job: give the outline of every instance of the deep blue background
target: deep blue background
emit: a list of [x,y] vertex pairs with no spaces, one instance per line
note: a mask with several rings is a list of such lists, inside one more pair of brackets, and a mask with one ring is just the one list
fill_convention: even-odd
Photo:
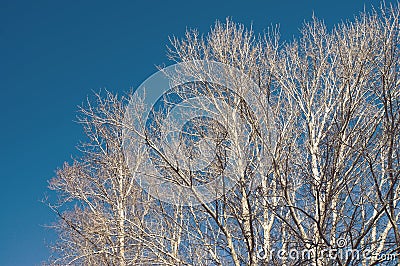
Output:
[[286,1],[282,0],[216,1],[119,1],[115,3],[108,1],[36,1],[0,0],[0,148],[0,177],[3,185],[0,199],[2,204],[0,222],[0,265],[38,265],[49,256],[47,244],[54,239],[54,233],[42,226],[55,220],[54,214],[40,202],[47,190],[47,182],[54,174],[54,170],[76,153],[75,146],[83,136],[80,126],[74,123],[77,108],[92,92],[104,87],[113,92],[123,92],[136,87],[156,70],[156,65],[170,64],[165,55],[169,35],[183,36],[186,28],[197,28],[204,34],[217,19],[224,20],[228,16],[248,26],[252,23],[255,31],[260,32],[269,25],[279,23],[283,39],[288,40],[298,35],[303,21],[311,18],[313,12],[331,27],[342,20],[350,19],[364,9],[370,10],[372,5],[379,6],[379,1]]

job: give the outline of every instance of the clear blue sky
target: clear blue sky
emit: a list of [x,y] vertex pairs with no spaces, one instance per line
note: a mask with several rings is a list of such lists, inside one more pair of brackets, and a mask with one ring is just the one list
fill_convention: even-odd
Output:
[[54,214],[40,202],[47,190],[47,182],[54,174],[54,170],[76,153],[75,146],[83,136],[80,126],[74,123],[77,108],[93,90],[104,88],[114,92],[123,92],[137,86],[157,69],[154,65],[169,64],[165,54],[169,35],[183,36],[186,27],[197,28],[204,34],[217,19],[223,20],[229,15],[235,21],[250,25],[258,32],[272,24],[279,23],[283,39],[289,40],[298,33],[303,21],[311,18],[313,12],[330,26],[342,20],[351,19],[365,7],[370,10],[372,4],[378,7],[379,1],[309,1],[262,0],[236,1],[135,1],[59,1],[55,0],[41,1],[0,0],[0,139],[1,143],[0,162],[0,177],[4,188],[0,196],[2,206],[0,224],[0,265],[37,265],[49,256],[46,245],[54,239],[54,233],[42,226],[55,220]]

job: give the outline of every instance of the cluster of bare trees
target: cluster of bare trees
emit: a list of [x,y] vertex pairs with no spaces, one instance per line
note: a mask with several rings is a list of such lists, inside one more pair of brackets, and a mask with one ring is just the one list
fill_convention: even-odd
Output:
[[[257,84],[257,97],[248,104],[241,98],[249,89],[238,80],[233,82],[236,96],[220,101],[227,95],[222,86],[202,95],[214,104],[212,110],[204,101],[191,104],[220,118],[217,122],[206,120],[187,138],[181,136],[173,141],[163,135],[152,136],[146,121],[132,125],[126,122],[126,108],[129,103],[131,117],[141,118],[144,102],[132,93],[121,97],[108,93],[100,95],[81,108],[80,121],[88,138],[80,147],[82,155],[71,164],[65,164],[50,182],[50,189],[58,191],[59,201],[49,204],[61,219],[53,226],[59,234],[59,240],[53,247],[52,264],[57,265],[376,265],[393,265],[400,263],[400,138],[400,60],[399,7],[383,6],[379,11],[361,14],[351,22],[344,22],[329,30],[317,18],[304,25],[300,38],[288,43],[281,43],[278,31],[273,29],[261,37],[234,22],[217,23],[206,37],[202,37],[195,31],[188,31],[184,40],[172,39],[169,54],[172,61],[189,63],[186,76],[204,72],[196,62],[203,60],[223,63],[240,71]],[[138,181],[141,175],[163,175],[168,181],[190,189],[196,184],[206,183],[210,177],[228,172],[235,177],[235,185],[212,201],[198,200],[198,204],[186,205],[161,201],[154,194],[142,189]],[[216,154],[206,171],[192,168],[197,157],[197,137],[205,138],[216,147]],[[161,125],[162,132],[176,132],[173,120]],[[126,144],[123,133],[126,129],[132,131],[129,142],[129,157],[124,150]],[[155,119],[165,120],[162,113],[154,113]],[[158,146],[162,141],[167,144],[162,149]],[[212,72],[206,72],[218,83]],[[212,128],[205,133],[204,127]]]

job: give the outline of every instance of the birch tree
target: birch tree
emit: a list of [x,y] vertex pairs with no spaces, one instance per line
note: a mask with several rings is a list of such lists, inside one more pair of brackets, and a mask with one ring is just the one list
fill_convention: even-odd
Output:
[[[352,21],[342,23],[329,30],[317,17],[305,24],[298,39],[285,43],[280,40],[278,30],[273,28],[258,36],[244,26],[228,20],[224,23],[218,22],[204,38],[196,30],[188,31],[184,39],[172,38],[168,53],[170,59],[185,65],[180,75],[171,77],[173,97],[164,95],[163,110],[153,106],[150,116],[153,122],[143,120],[146,98],[131,92],[122,98],[107,92],[105,96],[97,95],[95,103],[89,102],[81,110],[81,118],[88,140],[81,145],[82,156],[70,164],[65,164],[50,182],[50,189],[57,190],[60,200],[50,205],[60,218],[54,226],[61,236],[54,248],[53,264],[116,265],[376,265],[399,263],[400,241],[400,164],[400,149],[399,6],[382,6],[379,11],[364,12]],[[143,176],[159,178],[157,182],[174,184],[175,191],[163,196],[150,185],[145,186]],[[214,184],[216,197],[209,200],[199,195],[195,187],[209,182],[218,176],[225,176]],[[172,119],[174,98],[186,103]],[[198,62],[215,62],[225,67],[222,72]],[[225,190],[226,175],[235,182]],[[187,76],[208,82],[186,82]],[[222,86],[221,78],[229,81],[229,88]],[[186,199],[174,197],[185,190]],[[194,199],[196,203],[182,204],[187,198]],[[169,197],[177,201],[162,200]]]

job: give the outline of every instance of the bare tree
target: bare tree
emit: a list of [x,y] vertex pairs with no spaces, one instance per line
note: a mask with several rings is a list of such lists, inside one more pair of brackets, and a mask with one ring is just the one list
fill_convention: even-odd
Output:
[[[79,148],[82,153],[82,157],[75,160],[72,165],[64,164],[63,168],[57,171],[57,176],[49,182],[50,189],[59,191],[59,201],[49,205],[60,217],[59,222],[53,225],[61,237],[53,248],[54,254],[51,263],[57,265],[123,265],[150,264],[175,265],[177,260],[169,250],[172,240],[167,240],[167,233],[175,234],[175,226],[166,218],[167,213],[158,207],[154,200],[145,195],[136,182],[135,177],[127,167],[122,150],[122,123],[125,110],[126,98],[120,98],[107,92],[105,97],[97,93],[94,107],[89,101],[86,107],[80,109],[81,115],[78,120],[83,126],[88,140],[82,143]],[[139,145],[132,145],[136,147],[134,160],[136,167],[143,162],[144,155]]]
[[[109,93],[104,98],[97,94],[95,106],[88,102],[79,121],[84,125],[88,141],[81,145],[82,156],[71,165],[66,164],[50,182],[50,188],[59,192],[60,201],[50,205],[60,218],[54,226],[61,237],[56,245],[53,264],[124,265],[373,265],[399,263],[400,243],[400,152],[399,7],[381,5],[380,12],[363,13],[352,22],[344,22],[329,31],[323,23],[315,18],[304,26],[299,39],[285,44],[280,42],[278,30],[272,29],[258,37],[244,27],[227,20],[225,24],[218,22],[206,37],[200,37],[196,31],[188,31],[183,41],[172,37],[168,55],[173,61],[186,63],[179,75],[170,77],[173,89],[159,103],[164,109],[153,108],[147,121],[143,120],[146,99],[132,93],[120,98]],[[212,182],[216,199],[208,200],[199,193],[198,186]],[[183,204],[174,194],[182,191],[196,204]],[[151,189],[166,182],[177,191]],[[198,62],[216,62],[228,67],[219,69]],[[178,98],[180,106],[175,118],[170,115]],[[185,82],[188,76],[208,82]],[[154,183],[147,184],[143,176],[154,178]],[[172,197],[176,202],[158,200]],[[233,180],[228,190],[224,187]],[[201,96],[202,100],[191,100]]]

